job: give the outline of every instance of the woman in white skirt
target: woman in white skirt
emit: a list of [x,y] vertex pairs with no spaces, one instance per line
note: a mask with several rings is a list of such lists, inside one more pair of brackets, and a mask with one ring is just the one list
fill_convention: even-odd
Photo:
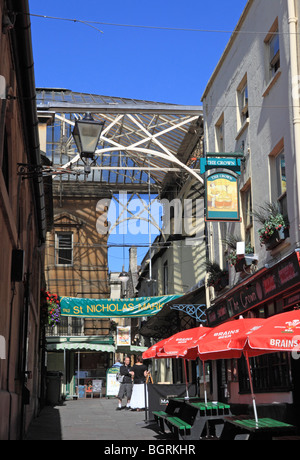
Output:
[[145,390],[146,392],[146,397],[148,401],[147,389],[144,384],[146,380],[147,373],[148,373],[146,365],[143,364],[143,360],[141,356],[137,356],[137,361],[131,369],[134,374],[134,383],[130,402],[130,406],[132,410],[138,410],[145,409],[146,405],[145,396]]

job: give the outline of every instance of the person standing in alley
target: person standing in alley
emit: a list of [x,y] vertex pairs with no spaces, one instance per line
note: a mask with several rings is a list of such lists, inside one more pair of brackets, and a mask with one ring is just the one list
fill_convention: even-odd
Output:
[[[139,411],[146,408],[146,402],[145,398],[148,398],[147,393],[147,387],[145,388],[146,377],[148,373],[147,366],[143,364],[142,356],[138,356],[137,361],[131,369],[134,374],[134,382],[132,394],[130,404],[131,410],[135,410]],[[146,392],[146,397],[145,395]]]
[[115,410],[121,410],[122,408],[122,400],[126,395],[127,399],[127,403],[126,407],[127,411],[129,409],[130,401],[132,393],[132,376],[133,376],[130,365],[130,359],[129,357],[125,357],[124,362],[124,366],[123,364],[120,368],[120,375],[124,377],[120,385],[119,391],[117,396],[118,400],[118,406]]

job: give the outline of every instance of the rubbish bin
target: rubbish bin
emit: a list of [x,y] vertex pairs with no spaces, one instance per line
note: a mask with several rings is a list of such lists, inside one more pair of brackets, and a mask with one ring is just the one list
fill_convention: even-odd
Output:
[[47,372],[46,381],[47,388],[46,393],[46,400],[47,404],[51,405],[55,405],[60,403],[61,399],[61,393],[62,373],[58,371],[57,372],[51,371],[53,372]]

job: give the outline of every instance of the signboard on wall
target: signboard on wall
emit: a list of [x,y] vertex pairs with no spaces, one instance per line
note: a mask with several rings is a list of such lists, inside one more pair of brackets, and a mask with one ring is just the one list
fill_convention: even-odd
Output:
[[117,326],[117,346],[130,346],[131,344],[131,327],[129,326]]
[[240,221],[240,213],[239,194],[238,179],[236,174],[225,171],[213,172],[207,173],[205,180],[205,190],[206,212],[206,221]]

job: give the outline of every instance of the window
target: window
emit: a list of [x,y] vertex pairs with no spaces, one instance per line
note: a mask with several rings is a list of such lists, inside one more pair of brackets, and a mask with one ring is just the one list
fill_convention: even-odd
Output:
[[284,139],[282,138],[274,148],[270,154],[270,169],[272,192],[272,202],[278,201],[281,213],[285,216],[287,216],[287,204],[286,181],[285,153],[284,148]]
[[238,130],[242,127],[249,117],[248,102],[248,91],[247,74],[246,74],[238,87],[237,92],[238,117]]
[[81,318],[61,316],[60,321],[54,328],[50,326],[46,327],[46,336],[52,337],[53,336],[84,336],[84,320]]
[[269,47],[270,57],[269,55],[270,63],[270,70],[271,76],[274,76],[280,66],[280,55],[279,44],[279,40],[278,29],[277,32],[274,34],[269,43]]
[[266,45],[266,49],[267,67],[268,65],[267,72],[267,81],[272,79],[277,72],[280,67],[280,49],[279,36],[278,19],[277,17],[271,28],[264,41]]
[[241,119],[243,124],[248,117],[248,89],[247,82],[246,84],[243,88],[240,93],[240,100],[241,114]]
[[252,234],[253,227],[252,206],[252,200],[251,185],[248,185],[247,188],[243,189],[241,193],[242,208],[243,216],[244,229],[245,241],[246,246],[250,243],[253,248],[253,246],[252,241],[253,243]]
[[215,126],[216,144],[216,151],[220,153],[225,151],[224,150],[225,145],[224,142],[224,114],[222,114],[222,115]]
[[285,161],[285,156],[284,152],[281,152],[276,158],[276,165],[277,187],[277,199],[280,205],[280,210],[283,215],[287,215],[287,211],[286,188],[286,184]]
[[[250,358],[250,362],[252,370],[254,392],[287,391],[291,389],[288,354],[289,353],[275,353],[259,356],[255,358]],[[240,393],[250,393],[250,389],[248,373],[245,358],[242,357],[238,362],[239,386]]]
[[166,295],[168,294],[168,263],[167,260],[164,264],[163,269],[163,286],[164,290],[163,294]]
[[56,265],[62,265],[73,266],[73,234],[70,232],[58,232],[55,236],[55,259]]

